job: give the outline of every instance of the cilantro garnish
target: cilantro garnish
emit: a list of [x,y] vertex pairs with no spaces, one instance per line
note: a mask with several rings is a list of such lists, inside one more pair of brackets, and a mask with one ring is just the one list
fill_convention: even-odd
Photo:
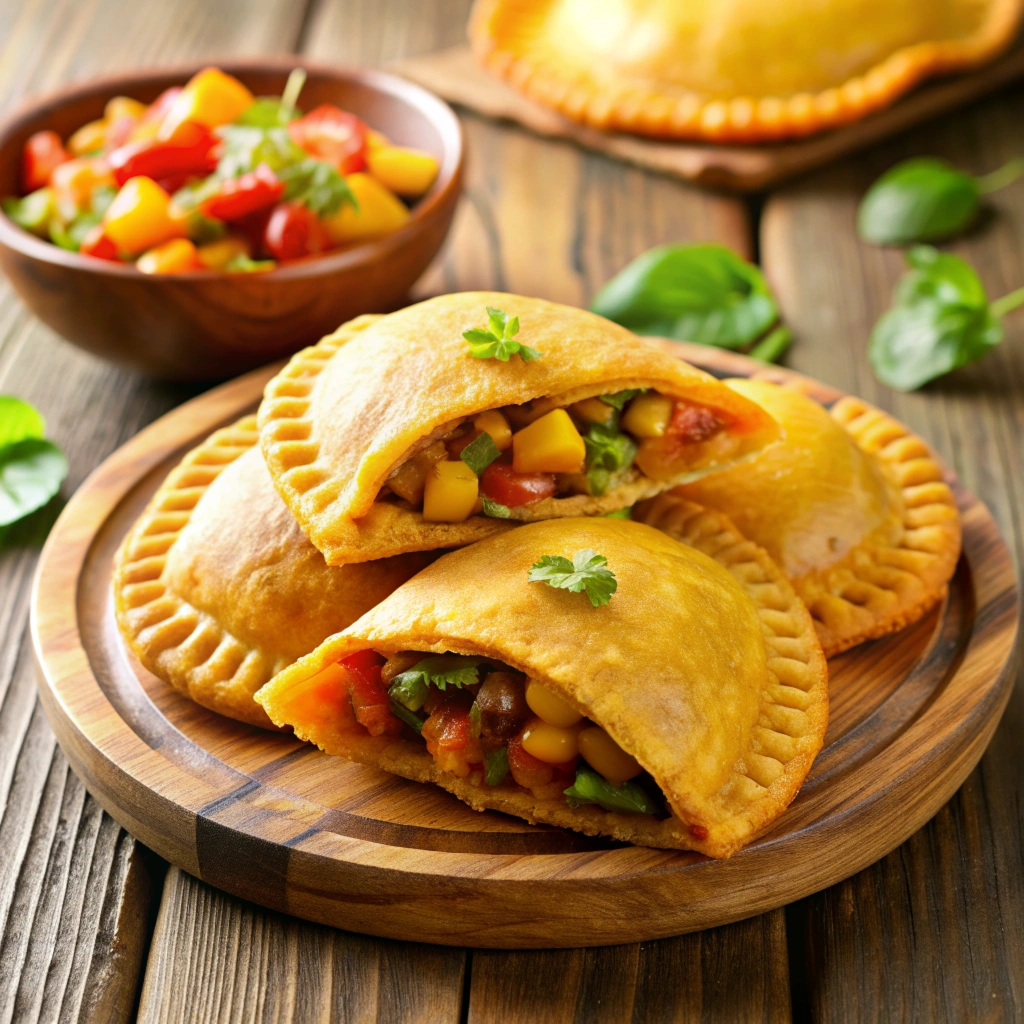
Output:
[[511,518],[511,513],[508,507],[492,500],[486,497],[482,497],[482,509],[485,515],[492,517],[506,519]]
[[608,603],[618,586],[614,573],[607,567],[607,559],[591,549],[585,549],[575,553],[572,560],[559,555],[545,555],[529,569],[528,582],[543,582],[554,588],[568,590],[574,593],[585,591],[593,606],[598,607]]
[[284,199],[298,202],[307,206],[319,217],[331,216],[344,202],[350,203],[358,212],[358,202],[344,178],[334,167],[324,161],[308,158],[280,168],[277,172],[278,178],[286,183]]
[[599,396],[599,400],[621,412],[626,403],[634,397],[648,390],[645,388],[637,388],[635,389],[628,389],[612,394]]
[[488,318],[488,329],[473,328],[463,332],[463,336],[470,346],[470,355],[476,358],[494,358],[506,363],[514,355],[518,353],[525,362],[541,357],[542,353],[514,339],[519,330],[519,320],[517,316],[511,317],[503,311],[492,307],[486,307]]
[[388,692],[391,699],[411,711],[417,711],[422,707],[431,684],[443,691],[449,686],[459,687],[476,684],[479,680],[479,665],[482,659],[449,654],[430,656],[419,662],[410,669],[395,676]]
[[500,453],[491,436],[487,432],[483,432],[460,452],[460,459],[479,476],[483,473],[486,468],[499,457]]
[[592,495],[599,496],[604,494],[609,484],[612,473],[626,469],[632,463],[637,451],[637,446],[630,437],[613,426],[597,423],[592,423],[584,440],[586,452],[586,467],[589,490]]

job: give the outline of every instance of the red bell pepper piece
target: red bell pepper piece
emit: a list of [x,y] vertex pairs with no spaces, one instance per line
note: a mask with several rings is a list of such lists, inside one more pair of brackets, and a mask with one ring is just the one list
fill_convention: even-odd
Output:
[[329,162],[344,175],[365,169],[366,163],[368,127],[356,116],[330,104],[324,104],[288,124],[289,133],[296,144],[314,157]]
[[381,669],[386,660],[371,650],[357,652],[337,663],[346,671],[346,681],[356,719],[373,736],[387,735],[396,736],[401,733],[402,723],[390,711],[390,698],[381,677]]
[[325,228],[317,216],[302,203],[290,202],[276,206],[267,222],[263,240],[263,247],[271,256],[279,260],[291,260],[322,252],[330,247],[331,243]]
[[205,216],[224,221],[235,221],[277,203],[285,192],[285,183],[279,180],[267,164],[261,163],[253,171],[223,182],[217,194],[206,199],[200,205],[200,210]]
[[102,224],[97,224],[85,235],[79,248],[79,253],[102,259],[114,261],[118,261],[118,254],[116,246],[112,240],[106,235]]
[[219,140],[207,127],[191,122],[184,122],[168,140],[148,139],[128,143],[111,152],[107,158],[117,184],[122,185],[132,177],[143,176],[158,180],[182,173],[195,174],[208,174],[215,169],[217,162],[215,150],[219,147]]
[[553,496],[556,490],[555,475],[546,473],[516,473],[507,462],[492,462],[484,471],[480,480],[480,492],[489,499],[510,508],[526,504],[544,498]]
[[31,135],[24,145],[22,156],[21,179],[23,191],[26,194],[48,185],[51,174],[58,166],[72,159],[71,155],[66,151],[60,138],[54,131],[44,130]]
[[693,443],[706,440],[713,436],[727,424],[708,408],[683,402],[676,402],[670,421],[664,435],[677,438],[682,442]]

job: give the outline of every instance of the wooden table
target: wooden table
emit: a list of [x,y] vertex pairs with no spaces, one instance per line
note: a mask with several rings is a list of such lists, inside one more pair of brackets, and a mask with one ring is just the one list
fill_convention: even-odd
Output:
[[[568,951],[496,952],[410,945],[318,927],[245,904],[159,862],[107,817],[69,770],[37,704],[26,628],[30,582],[40,543],[55,509],[10,531],[0,563],[0,1021],[324,1021],[523,1022],[806,1021],[1011,1021],[1024,1017],[1024,696],[1019,687],[987,753],[964,787],[928,826],[878,864],[830,890],[778,911],[717,930],[639,945]],[[449,242],[418,293],[495,287],[582,305],[623,264],[655,243],[716,240],[762,262],[797,339],[787,364],[889,409],[925,435],[992,510],[1021,565],[1024,538],[1024,313],[1009,318],[1006,342],[985,360],[916,395],[895,395],[872,378],[865,356],[866,337],[901,270],[901,255],[861,245],[853,230],[856,201],[869,180],[895,160],[913,154],[940,154],[973,171],[987,172],[1021,151],[1024,87],[1017,87],[753,202],[711,194],[474,117],[464,116],[470,154],[469,184]],[[470,0],[133,0],[0,0],[0,103],[112,68],[219,55],[289,51],[335,62],[373,65],[460,41]],[[195,390],[151,383],[81,354],[31,318],[6,285],[0,285],[0,388],[39,405],[72,464],[66,495],[114,448]],[[974,262],[993,296],[1024,284],[1024,181],[994,196],[995,213],[953,248]]]

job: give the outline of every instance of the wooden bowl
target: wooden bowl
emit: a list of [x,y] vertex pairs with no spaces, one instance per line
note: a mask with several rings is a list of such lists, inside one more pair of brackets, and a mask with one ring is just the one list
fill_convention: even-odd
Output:
[[[336,69],[291,57],[216,62],[218,66],[242,80],[256,95],[280,95],[290,69],[301,65],[309,73],[299,101],[306,110],[328,101],[351,111],[396,142],[431,152],[441,163],[437,182],[413,209],[409,223],[391,235],[331,253],[294,262],[261,274],[225,274],[208,271],[168,276],[145,275],[129,265],[80,256],[27,233],[0,213],[0,266],[30,309],[65,338],[90,352],[165,379],[216,379],[233,375],[295,352],[358,314],[396,309],[438,250],[450,226],[462,181],[463,145],[460,124],[449,106],[419,86],[378,71]],[[149,102],[170,86],[182,84],[206,63],[135,72],[78,84],[24,107],[0,128],[0,196],[17,194],[20,156],[24,142],[34,132],[49,127],[65,138],[76,128],[101,115],[106,101],[119,93]]]

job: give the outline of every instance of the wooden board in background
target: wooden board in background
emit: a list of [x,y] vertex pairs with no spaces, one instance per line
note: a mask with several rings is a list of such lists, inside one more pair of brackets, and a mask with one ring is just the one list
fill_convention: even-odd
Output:
[[[41,559],[33,607],[33,636],[44,708],[69,760],[99,800],[125,827],[174,864],[235,895],[321,923],[393,938],[499,948],[600,945],[649,939],[717,926],[780,906],[845,878],[903,842],[951,796],[981,755],[1009,694],[1008,660],[1018,625],[1015,580],[1008,554],[985,508],[960,487],[957,492],[964,523],[964,554],[944,604],[903,632],[848,652],[831,663],[830,690],[837,698],[825,744],[797,798],[766,834],[728,861],[609,843],[495,814],[474,812],[449,794],[323,753],[294,739],[225,720],[188,701],[142,668],[126,651],[113,618],[110,578],[115,549],[170,468],[211,431],[253,411],[271,371],[257,371],[190,402],[142,432],[103,464],[70,502],[49,537]],[[671,351],[718,373],[762,373],[764,364],[715,349],[665,342]],[[819,385],[812,394],[828,404],[840,395]]]
[[932,79],[883,110],[851,124],[804,139],[761,145],[714,144],[683,141],[666,142],[622,133],[606,132],[572,121],[556,111],[531,100],[482,69],[466,45],[396,61],[391,68],[454,103],[490,117],[513,121],[543,136],[566,139],[593,150],[703,185],[740,191],[759,191],[842,157],[979,98],[1024,75],[1024,36],[1005,54],[986,67],[961,75]]

